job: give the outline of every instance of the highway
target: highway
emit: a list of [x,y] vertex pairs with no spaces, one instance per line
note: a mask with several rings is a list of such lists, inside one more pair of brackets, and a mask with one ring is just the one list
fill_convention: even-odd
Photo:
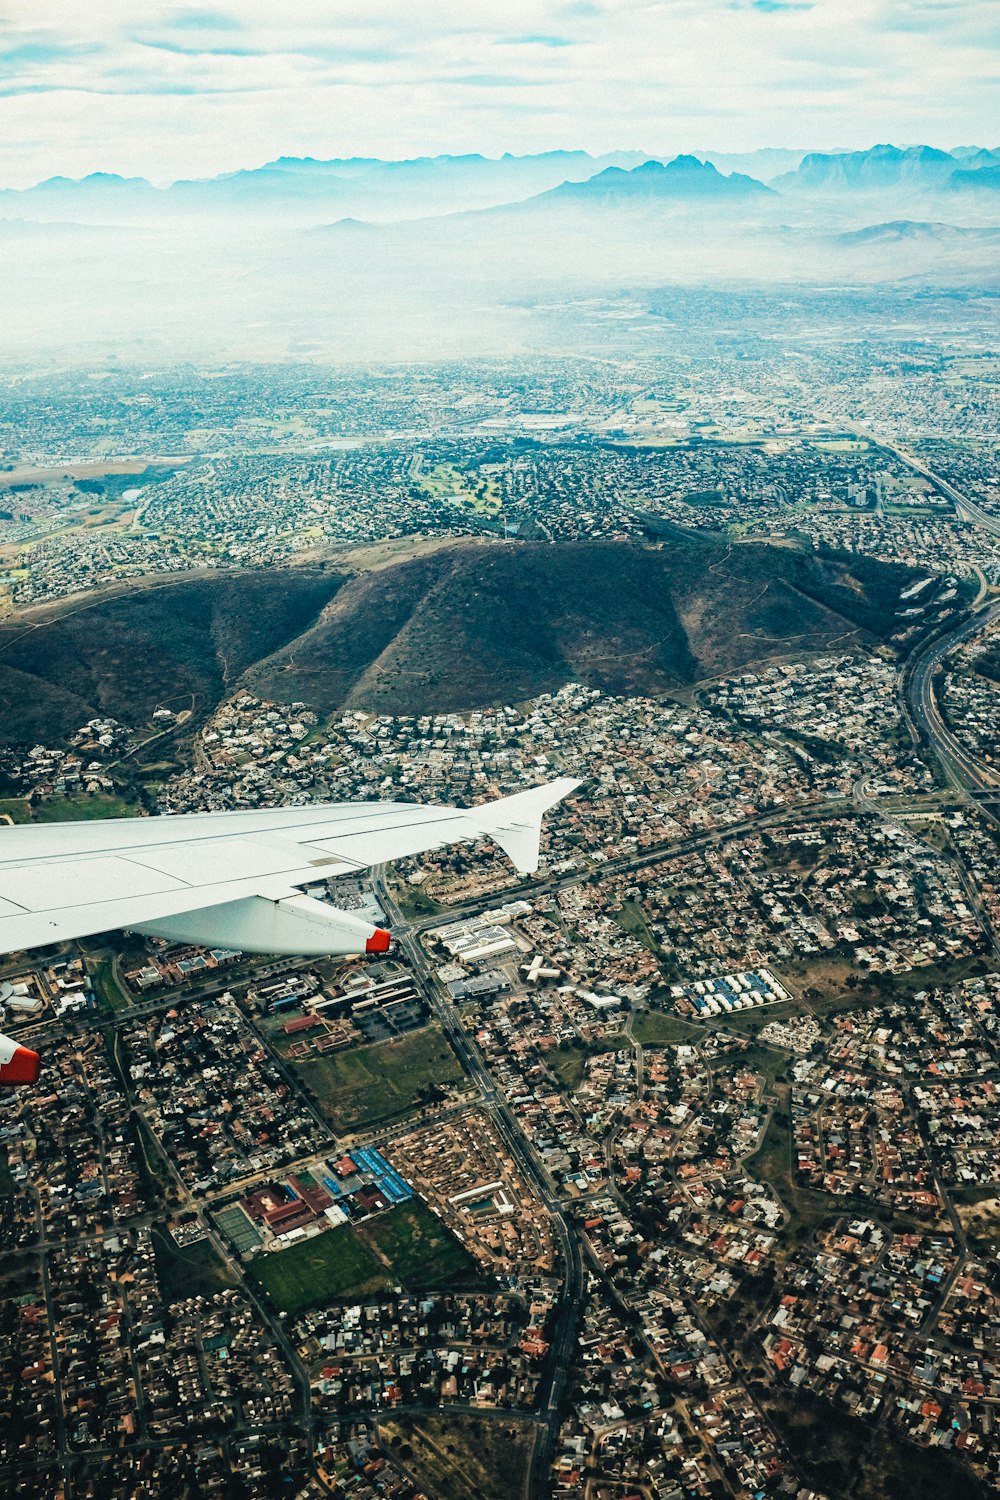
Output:
[[[987,581],[981,569],[976,568],[979,587],[971,616],[952,631],[918,649],[905,668],[903,678],[904,701],[914,732],[931,744],[952,784],[974,794],[1000,787],[1000,773],[985,766],[963,746],[944,721],[936,700],[934,678],[938,669],[953,650],[1000,618],[1000,604],[983,607],[988,594]],[[994,538],[1000,538],[1000,518],[988,512],[898,444],[857,427],[855,431],[895,456],[913,472],[928,480],[937,491],[953,503],[959,516]]]
[[935,693],[935,675],[949,654],[965,641],[980,633],[1000,617],[1000,602],[975,613],[951,631],[920,648],[905,669],[903,685],[907,707],[912,725],[932,746],[950,779],[955,785],[972,792],[989,791],[1000,787],[1000,772],[984,765],[957,739],[942,717]]
[[914,472],[929,480],[936,490],[951,500],[962,517],[994,537],[1000,538],[1000,518],[989,513],[907,451],[885,439],[873,437],[866,433],[878,445],[891,452]]

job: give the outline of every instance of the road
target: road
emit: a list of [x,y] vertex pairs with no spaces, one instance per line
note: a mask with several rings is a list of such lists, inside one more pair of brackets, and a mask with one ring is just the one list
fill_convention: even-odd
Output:
[[906,667],[903,679],[903,689],[912,725],[932,746],[953,784],[970,791],[988,791],[1000,787],[1000,773],[982,764],[957,738],[942,717],[935,692],[936,673],[953,650],[1000,619],[1000,602],[979,611],[944,635],[919,648]]
[[443,1000],[431,972],[429,961],[417,938],[417,928],[403,918],[386,884],[384,866],[372,869],[373,887],[397,942],[431,1000],[431,1007],[466,1071],[476,1085],[503,1143],[549,1214],[563,1263],[563,1288],[552,1333],[546,1375],[541,1391],[540,1408],[545,1420],[545,1431],[535,1443],[525,1489],[526,1500],[533,1500],[547,1492],[549,1471],[558,1429],[559,1413],[572,1361],[583,1296],[583,1271],[579,1245],[554,1187],[525,1138],[516,1119],[495,1084],[475,1044],[471,1041],[450,1003]]
[[929,480],[934,487],[954,504],[960,516],[996,538],[1000,538],[1000,518],[988,512],[906,450],[886,439],[871,437],[879,446],[891,452],[914,472]]

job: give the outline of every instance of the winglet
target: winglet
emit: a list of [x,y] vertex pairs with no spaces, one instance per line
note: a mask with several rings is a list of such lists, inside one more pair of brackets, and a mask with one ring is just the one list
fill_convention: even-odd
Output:
[[550,808],[582,784],[576,778],[561,778],[555,781],[495,801],[471,810],[469,815],[480,834],[489,836],[504,850],[520,874],[531,874],[537,870],[542,816]]

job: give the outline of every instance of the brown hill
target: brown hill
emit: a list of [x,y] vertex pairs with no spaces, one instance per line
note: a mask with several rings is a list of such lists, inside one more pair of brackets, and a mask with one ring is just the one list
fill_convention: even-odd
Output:
[[304,568],[181,579],[129,586],[126,590],[36,611],[0,627],[0,741],[55,743],[94,716],[109,715],[128,725],[144,725],[158,705],[192,710],[196,716],[212,709],[246,668],[308,628],[345,580],[318,570]]
[[622,541],[587,541],[562,544],[471,542],[356,578],[340,591],[312,630],[245,674],[244,686],[280,701],[302,699],[324,713],[344,707],[411,713],[453,711],[522,699],[575,679],[614,693],[660,693],[788,653],[867,648],[891,636],[900,591],[916,576],[910,570],[856,558],[808,553],[792,545],[745,543],[670,529],[656,547]]
[[654,545],[622,541],[542,542],[463,541],[350,579],[312,567],[159,580],[33,612],[0,626],[0,742],[58,741],[98,713],[142,726],[158,705],[193,709],[193,726],[239,685],[281,702],[303,700],[324,714],[348,707],[419,714],[518,701],[574,679],[619,694],[668,692],[778,656],[870,647],[892,636],[900,591],[917,576],[911,570],[838,554],[818,555],[785,544],[744,543],[667,528]]

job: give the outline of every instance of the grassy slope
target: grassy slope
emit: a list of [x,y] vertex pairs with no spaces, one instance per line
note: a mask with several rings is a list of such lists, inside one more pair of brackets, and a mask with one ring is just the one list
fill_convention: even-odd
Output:
[[283,703],[300,699],[326,713],[348,706],[420,713],[518,701],[575,679],[620,694],[668,692],[781,655],[867,647],[889,635],[899,594],[913,570],[760,542],[735,543],[723,535],[698,535],[667,527],[656,546],[624,541],[540,542],[467,542],[407,559],[350,580],[309,567],[179,579],[31,612],[0,627],[0,741],[58,740],[95,714],[109,714],[129,724],[145,724],[156,705],[193,709],[196,719],[239,683]]

